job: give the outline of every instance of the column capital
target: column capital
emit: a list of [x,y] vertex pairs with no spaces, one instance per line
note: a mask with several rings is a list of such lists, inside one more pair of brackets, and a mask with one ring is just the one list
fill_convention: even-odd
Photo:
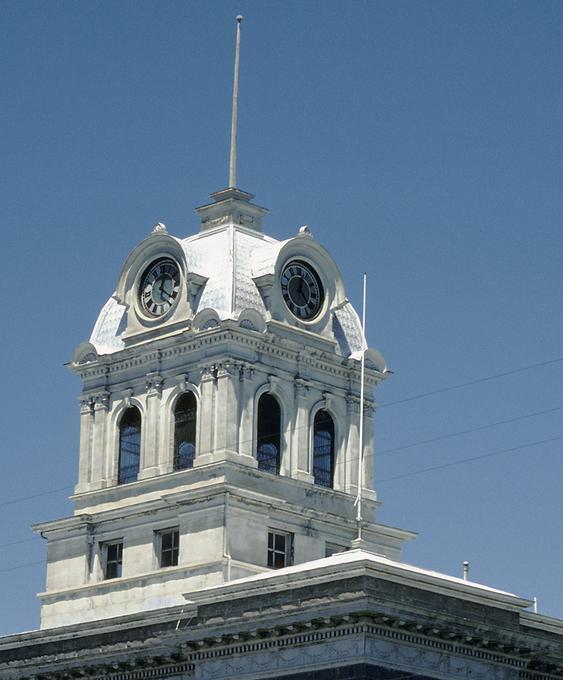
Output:
[[346,394],[347,415],[359,414],[360,410],[360,399],[356,396],[350,393]]
[[163,379],[161,375],[157,372],[152,372],[148,373],[147,372],[145,385],[147,392],[148,396],[161,396],[162,392],[163,384]]
[[252,365],[242,362],[238,364],[239,375],[239,379],[242,383],[242,381],[252,380],[255,370],[255,369]]
[[299,377],[294,379],[294,384],[295,396],[298,398],[302,398],[306,397],[310,389],[311,385],[310,381],[304,379]]
[[94,410],[108,410],[110,393],[104,390],[93,395]]
[[216,365],[216,375],[217,379],[233,376],[235,375],[238,369],[238,365],[233,361],[229,360],[226,360],[217,364]]
[[208,364],[210,365],[205,365],[201,367],[200,371],[201,381],[204,382],[216,380],[217,374],[217,369],[215,364]]
[[95,402],[94,398],[95,397],[83,395],[79,398],[80,410],[80,415],[93,414]]

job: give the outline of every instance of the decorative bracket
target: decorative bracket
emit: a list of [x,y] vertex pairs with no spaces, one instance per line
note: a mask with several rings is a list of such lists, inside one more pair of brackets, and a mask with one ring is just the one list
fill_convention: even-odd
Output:
[[199,295],[209,278],[193,272],[188,272],[186,278],[186,285],[188,300],[192,313],[195,314]]

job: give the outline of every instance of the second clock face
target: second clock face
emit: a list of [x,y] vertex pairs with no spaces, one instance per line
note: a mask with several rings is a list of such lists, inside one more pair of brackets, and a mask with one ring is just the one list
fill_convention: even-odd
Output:
[[293,260],[284,266],[281,276],[281,285],[282,295],[287,306],[294,316],[299,319],[310,320],[318,315],[322,306],[324,297],[322,285],[318,275],[311,265],[299,260]]
[[143,311],[150,316],[157,317],[164,315],[175,303],[178,297],[180,288],[180,273],[178,265],[174,260],[167,258],[162,258],[152,263],[145,271],[141,279],[139,290],[139,299]]

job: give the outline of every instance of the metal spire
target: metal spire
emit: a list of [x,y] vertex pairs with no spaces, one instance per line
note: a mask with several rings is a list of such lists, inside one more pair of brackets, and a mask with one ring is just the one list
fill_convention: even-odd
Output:
[[235,188],[237,183],[237,124],[238,102],[239,59],[240,51],[240,27],[243,17],[239,14],[236,18],[237,23],[236,46],[234,74],[232,110],[231,133],[230,161],[229,168],[229,188]]

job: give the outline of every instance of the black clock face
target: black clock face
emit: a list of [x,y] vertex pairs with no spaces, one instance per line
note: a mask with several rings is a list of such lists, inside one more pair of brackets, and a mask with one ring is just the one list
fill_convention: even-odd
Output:
[[323,289],[319,276],[309,264],[295,259],[284,266],[281,276],[281,285],[282,295],[287,306],[294,316],[303,320],[312,320],[320,313],[324,298]]
[[176,262],[168,258],[162,258],[154,262],[146,269],[141,278],[139,290],[139,297],[142,309],[148,316],[158,317],[163,315],[174,306],[179,294],[180,284],[180,275],[179,268]]

